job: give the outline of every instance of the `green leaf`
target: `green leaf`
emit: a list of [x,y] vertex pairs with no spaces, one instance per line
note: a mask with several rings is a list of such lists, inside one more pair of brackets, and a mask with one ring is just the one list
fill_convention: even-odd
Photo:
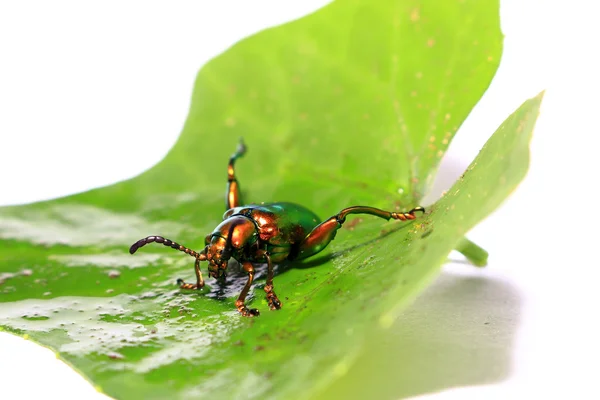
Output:
[[282,398],[310,398],[328,387],[349,369],[369,333],[391,324],[399,312],[437,272],[451,250],[458,245],[473,260],[485,261],[485,251],[461,241],[465,233],[495,208],[521,180],[528,166],[528,144],[541,96],[527,102],[501,126],[459,182],[421,219],[413,223],[387,223],[368,216],[351,219],[325,252],[305,262],[279,266],[274,286],[284,304],[282,311],[268,312],[263,292],[265,267],[261,265],[250,303],[263,311],[258,319],[239,317],[233,304],[246,277],[232,266],[228,286],[221,288],[211,279],[201,292],[183,292],[175,286],[176,279],[194,277],[191,259],[161,246],[149,246],[130,257],[127,246],[141,237],[159,233],[197,250],[223,216],[226,160],[242,135],[250,152],[236,165],[247,202],[294,200],[327,217],[350,205],[365,204],[396,210],[418,205],[453,134],[489,84],[499,62],[501,47],[497,2],[451,1],[438,4],[404,1],[338,1],[303,19],[263,32],[241,42],[203,67],[198,76],[189,116],[178,143],[161,163],[135,179],[70,197],[0,210],[0,326],[50,347],[106,393],[119,398],[189,397],[256,397],[272,394]]

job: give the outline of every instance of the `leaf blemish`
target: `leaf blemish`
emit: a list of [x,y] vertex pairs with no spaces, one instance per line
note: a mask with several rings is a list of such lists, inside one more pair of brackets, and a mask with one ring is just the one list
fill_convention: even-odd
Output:
[[235,118],[230,116],[225,121],[225,125],[228,127],[233,127],[235,126],[237,121],[236,120]]
[[112,270],[108,272],[107,276],[112,279],[114,279],[120,277],[121,273],[119,271],[115,270]]
[[357,225],[358,225],[363,221],[363,219],[359,217],[351,220],[343,225],[347,229],[351,231],[353,231]]
[[417,7],[416,7],[412,9],[410,13],[410,19],[412,22],[416,22],[420,20],[420,9]]

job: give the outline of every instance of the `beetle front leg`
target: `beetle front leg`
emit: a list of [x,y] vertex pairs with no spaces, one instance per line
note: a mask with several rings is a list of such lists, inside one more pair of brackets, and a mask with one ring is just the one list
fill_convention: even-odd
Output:
[[203,288],[205,284],[201,271],[200,267],[200,263],[201,259],[200,258],[196,258],[195,265],[195,272],[197,280],[196,284],[185,283],[183,279],[178,279],[177,282],[181,289],[201,289]]
[[227,171],[228,173],[228,184],[226,196],[226,210],[237,207],[241,204],[241,199],[239,185],[235,176],[235,171],[234,164],[236,160],[244,155],[246,151],[246,146],[241,139],[236,151],[230,158]]
[[245,304],[245,300],[250,288],[254,278],[254,273],[255,273],[253,265],[248,261],[243,261],[243,268],[248,274],[248,280],[241,292],[235,304],[237,309],[243,316],[250,317],[259,316],[260,314],[257,309],[249,309]]
[[266,283],[264,290],[266,292],[266,296],[269,306],[271,310],[277,310],[281,309],[282,304],[278,298],[274,291],[273,281],[274,271],[272,262],[270,256],[268,252],[264,251],[263,256],[267,259],[268,269]]

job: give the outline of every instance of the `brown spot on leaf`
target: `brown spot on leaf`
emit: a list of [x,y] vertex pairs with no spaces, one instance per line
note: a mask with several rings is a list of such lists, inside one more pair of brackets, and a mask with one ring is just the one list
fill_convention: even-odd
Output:
[[412,9],[410,13],[410,19],[412,22],[416,22],[420,20],[420,9],[417,7],[416,7]]
[[352,219],[344,225],[348,230],[353,231],[355,227],[363,221],[363,219],[359,217],[360,218],[356,218]]

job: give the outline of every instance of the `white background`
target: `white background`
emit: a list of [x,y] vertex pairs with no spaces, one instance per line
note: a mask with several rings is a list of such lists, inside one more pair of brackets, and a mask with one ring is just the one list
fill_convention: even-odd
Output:
[[[600,306],[600,261],[598,257],[597,176],[599,171],[599,107],[598,54],[600,34],[593,2],[557,2],[537,0],[507,0],[502,2],[502,25],[506,38],[502,63],[491,87],[460,130],[443,162],[443,186],[462,172],[494,129],[525,99],[547,89],[532,145],[532,161],[529,175],[510,200],[469,235],[491,252],[488,269],[474,270],[458,264],[446,266],[444,270],[476,275],[503,282],[518,292],[519,305],[502,311],[518,320],[510,377],[492,385],[450,389],[430,396],[437,398],[501,398],[551,394],[571,398],[600,398],[597,381],[600,331],[596,325]],[[202,64],[239,39],[265,27],[298,17],[327,3],[323,0],[281,1],[271,0],[202,2],[73,2],[57,1],[0,2],[0,205],[21,203],[62,196],[132,177],[158,162],[175,142],[186,116],[195,75]],[[60,397],[70,399],[105,398],[46,349],[4,333],[0,335],[0,398]],[[500,293],[494,303],[496,309],[508,308]]]

